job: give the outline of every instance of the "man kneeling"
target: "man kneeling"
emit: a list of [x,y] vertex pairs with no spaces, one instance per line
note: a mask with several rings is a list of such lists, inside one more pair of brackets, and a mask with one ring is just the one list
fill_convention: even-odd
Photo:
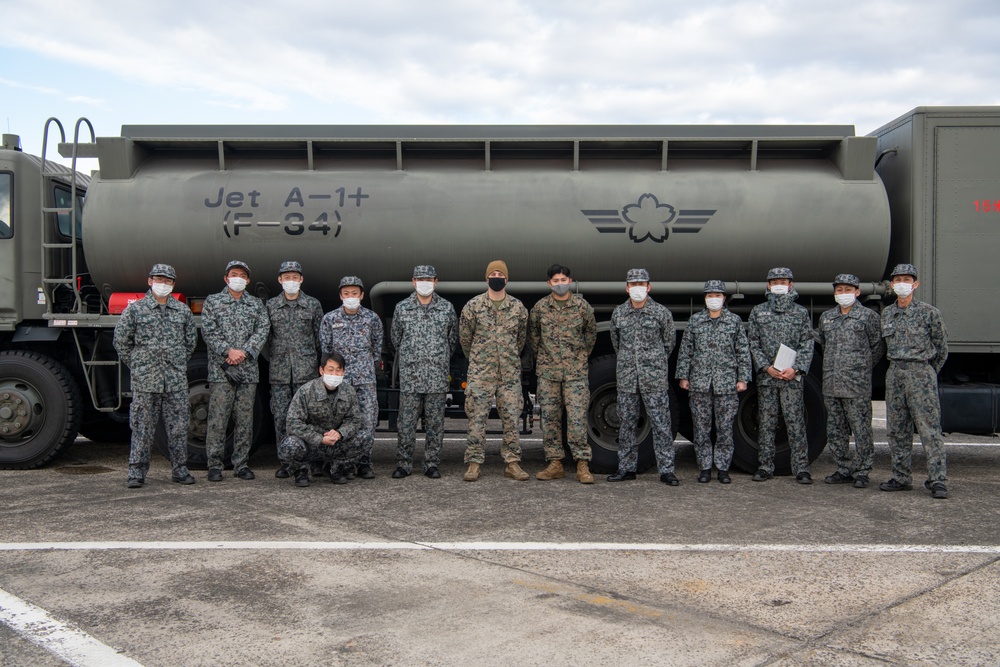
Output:
[[345,473],[348,468],[356,466],[361,455],[361,443],[356,437],[363,424],[360,409],[354,388],[349,384],[343,384],[345,361],[341,354],[335,351],[323,355],[319,369],[320,377],[305,383],[293,396],[287,416],[287,435],[278,446],[278,458],[295,473],[295,485],[303,487],[309,486],[309,469],[311,461],[319,463],[326,469],[332,484],[345,484],[348,480]]

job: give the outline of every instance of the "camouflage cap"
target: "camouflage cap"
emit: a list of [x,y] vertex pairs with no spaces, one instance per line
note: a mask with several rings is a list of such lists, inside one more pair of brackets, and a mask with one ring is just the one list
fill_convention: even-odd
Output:
[[346,276],[341,279],[339,284],[339,288],[343,288],[349,286],[356,286],[364,290],[364,285],[362,281],[359,277],[355,276]]
[[707,280],[704,285],[704,293],[711,293],[713,292],[726,294],[726,286],[724,281],[718,280]]
[[794,280],[791,269],[784,267],[776,267],[769,270],[767,276],[767,280],[782,279]]
[[248,277],[251,273],[249,266],[245,262],[238,260],[232,260],[227,264],[225,272],[227,274],[231,269],[236,268],[241,268],[246,271]]
[[918,277],[916,266],[908,263],[902,263],[896,265],[891,274],[891,278],[900,275],[907,275],[912,276],[916,281]]
[[435,268],[430,265],[418,265],[414,267],[412,277],[413,279],[424,278],[437,278]]
[[296,272],[303,275],[302,265],[297,261],[284,261],[280,266],[279,271],[279,275],[286,273],[292,272]]
[[149,277],[159,276],[168,278],[176,281],[176,273],[173,267],[167,264],[158,263],[154,264],[149,274]]
[[852,274],[845,274],[838,274],[833,281],[832,285],[835,287],[842,284],[850,285],[856,288],[860,287],[860,279],[856,276]]
[[644,268],[634,268],[627,271],[626,283],[641,282],[649,282],[650,280],[649,272]]

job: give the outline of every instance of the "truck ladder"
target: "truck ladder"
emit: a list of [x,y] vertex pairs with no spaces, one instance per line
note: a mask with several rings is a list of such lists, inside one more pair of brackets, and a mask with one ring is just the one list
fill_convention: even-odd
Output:
[[[123,404],[122,379],[122,366],[120,357],[116,355],[114,360],[100,360],[96,358],[99,347],[97,339],[95,340],[91,354],[88,358],[79,339],[78,329],[71,329],[79,358],[84,370],[87,380],[87,385],[93,406],[97,411],[107,413],[115,412],[121,409]],[[97,385],[97,372],[100,367],[115,367],[117,406],[102,406]],[[103,331],[99,330],[97,334],[98,340]]]

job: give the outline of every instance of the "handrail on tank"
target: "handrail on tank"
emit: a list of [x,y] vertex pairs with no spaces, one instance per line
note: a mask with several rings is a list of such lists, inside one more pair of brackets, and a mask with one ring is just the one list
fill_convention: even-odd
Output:
[[96,143],[96,135],[92,124],[86,117],[80,117],[75,124],[71,161],[71,196],[70,221],[72,250],[71,251],[72,285],[76,303],[76,312],[83,312],[82,300],[78,278],[78,267],[76,247],[77,239],[77,177],[76,179],[80,126],[85,122],[90,131],[91,138],[90,143]]
[[62,123],[56,117],[49,117],[44,124],[41,156],[41,171],[42,187],[40,187],[40,235],[41,241],[40,248],[41,254],[42,288],[46,298],[46,313],[52,313],[52,306],[54,299],[54,289],[50,289],[50,284],[46,280],[48,276],[47,265],[47,252],[51,243],[47,231],[48,227],[47,222],[46,200],[47,190],[44,186],[44,181],[48,173],[46,168],[48,140],[50,127],[53,122],[57,125],[60,133],[60,143],[65,143],[65,133]]

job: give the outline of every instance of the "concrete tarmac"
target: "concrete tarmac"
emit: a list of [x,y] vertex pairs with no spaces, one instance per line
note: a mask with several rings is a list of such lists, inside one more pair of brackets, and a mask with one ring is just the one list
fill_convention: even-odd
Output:
[[[378,477],[337,486],[317,477],[307,489],[273,477],[277,462],[270,446],[250,460],[258,479],[208,483],[200,470],[192,487],[171,483],[169,463],[156,455],[144,489],[125,489],[128,445],[80,442],[48,468],[31,471],[0,471],[0,588],[143,665],[824,665],[998,665],[1000,657],[1000,440],[948,435],[949,500],[933,500],[921,486],[925,463],[919,443],[914,449],[915,490],[888,494],[876,487],[889,476],[888,448],[878,445],[872,486],[864,490],[821,483],[835,467],[828,451],[814,463],[812,487],[783,476],[760,484],[737,472],[731,485],[698,484],[692,445],[678,443],[678,488],[665,487],[651,471],[633,482],[584,486],[572,479],[519,482],[503,478],[497,437],[491,437],[483,476],[477,483],[462,482],[462,438],[448,436],[440,480],[388,477],[395,466],[395,436],[380,433],[373,456]],[[0,665],[63,665],[52,653],[0,622]],[[524,439],[524,467],[533,474],[545,466],[538,430]],[[884,442],[884,424],[876,413],[876,441]]]

